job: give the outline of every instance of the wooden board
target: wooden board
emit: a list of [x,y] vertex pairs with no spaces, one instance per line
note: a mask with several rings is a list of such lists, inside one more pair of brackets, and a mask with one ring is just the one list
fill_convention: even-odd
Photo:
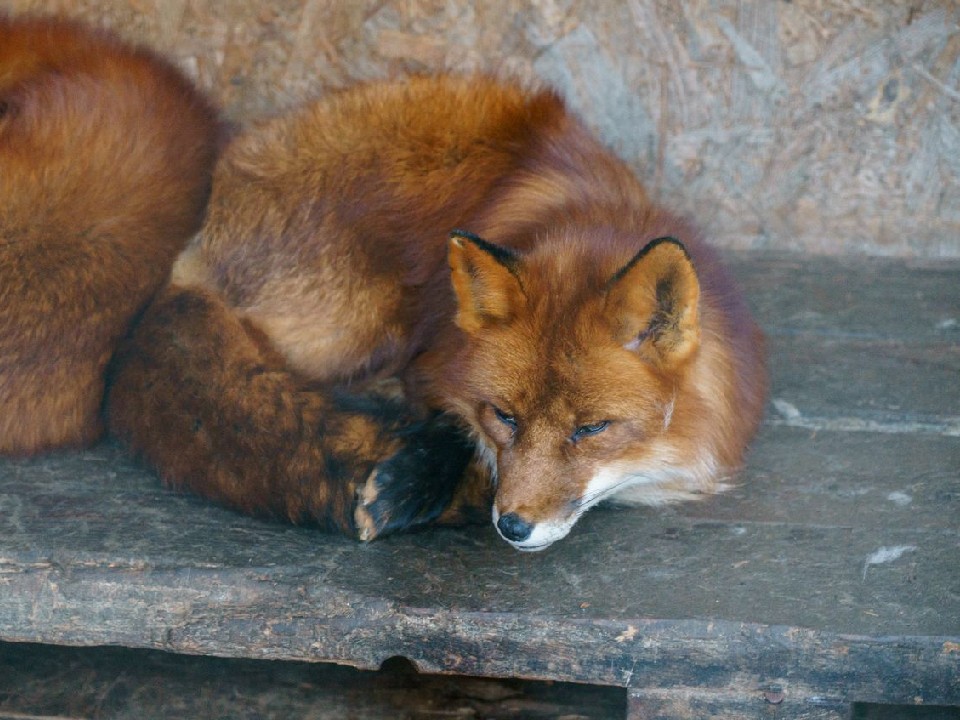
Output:
[[173,58],[237,121],[248,122],[359,81],[419,73],[487,71],[553,84],[599,135],[634,167],[657,196],[707,224],[713,238],[727,247],[960,258],[960,20],[960,8],[955,1],[869,2],[862,0],[724,0],[630,0],[626,2],[483,0],[287,0],[265,3],[182,0],[2,0],[0,9],[16,12],[58,12],[117,29],[125,38],[151,45]]
[[[117,645],[232,657],[330,661],[375,669],[389,656],[406,656],[423,671],[596,683],[629,688],[632,717],[652,717],[686,698],[690,708],[726,708],[718,717],[737,717],[735,708],[780,696],[777,717],[843,717],[850,702],[960,705],[960,437],[955,430],[960,398],[959,315],[960,264],[918,267],[884,261],[857,262],[750,255],[732,258],[770,335],[774,404],[737,487],[718,498],[668,509],[594,510],[564,540],[542,554],[516,554],[488,527],[425,531],[363,545],[313,531],[253,520],[166,490],[113,445],[26,461],[0,461],[0,640],[73,645]],[[886,322],[899,313],[911,321]]]
[[391,662],[380,672],[366,672],[328,664],[216,659],[116,648],[81,649],[19,644],[0,644],[0,720],[84,720],[210,720],[217,717],[232,720],[439,720],[443,718],[498,720],[611,720],[625,715],[626,694],[622,689],[570,684],[420,675],[401,662]]
[[208,720],[213,717],[234,720],[288,720],[293,717],[314,720],[481,720],[609,720],[626,716],[628,703],[643,720],[689,718],[790,718],[842,720],[957,720],[956,707],[857,705],[852,715],[838,698],[812,697],[807,703],[787,703],[784,692],[773,687],[757,694],[731,688],[705,692],[698,688],[634,689],[629,694],[621,688],[577,684],[417,674],[401,659],[391,659],[381,671],[369,672],[328,664],[226,659],[188,656],[121,648],[70,648],[42,645],[0,643],[0,720]]

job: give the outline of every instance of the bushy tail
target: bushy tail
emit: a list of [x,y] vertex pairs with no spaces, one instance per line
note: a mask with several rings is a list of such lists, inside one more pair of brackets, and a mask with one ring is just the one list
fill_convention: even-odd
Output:
[[170,286],[155,300],[113,361],[106,413],[110,430],[156,469],[169,485],[191,491],[247,513],[280,517],[299,523],[317,524],[366,539],[436,519],[449,505],[473,450],[456,429],[440,420],[416,420],[400,402],[375,396],[353,397],[329,388],[310,388],[294,375],[257,329],[244,322],[216,296],[204,290]]

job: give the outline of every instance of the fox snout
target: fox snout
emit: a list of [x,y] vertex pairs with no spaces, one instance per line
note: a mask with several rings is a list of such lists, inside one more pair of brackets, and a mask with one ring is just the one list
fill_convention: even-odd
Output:
[[500,536],[516,549],[523,551],[540,551],[567,535],[583,511],[578,500],[582,495],[581,473],[585,468],[573,466],[562,458],[563,453],[550,442],[536,442],[529,437],[499,451],[497,459],[496,490],[492,510],[492,521]]
[[516,549],[523,551],[539,551],[566,536],[579,518],[584,509],[575,501],[567,502],[558,497],[547,498],[535,492],[530,494],[531,483],[524,483],[518,488],[501,482],[492,508],[492,521],[500,536]]
[[581,514],[575,511],[565,518],[542,520],[534,520],[518,512],[507,512],[502,515],[495,504],[493,510],[493,522],[500,536],[516,549],[521,551],[534,552],[543,550],[567,535]]

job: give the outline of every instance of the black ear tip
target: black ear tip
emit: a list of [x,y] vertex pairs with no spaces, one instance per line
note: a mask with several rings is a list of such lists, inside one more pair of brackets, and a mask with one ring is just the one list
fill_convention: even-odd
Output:
[[449,239],[454,240],[458,240],[465,239],[478,244],[484,242],[482,238],[475,234],[465,230],[459,229],[453,229],[449,234]]
[[451,241],[459,246],[462,246],[462,240],[468,241],[477,248],[491,256],[498,262],[505,266],[513,272],[518,264],[519,260],[519,255],[509,248],[501,246],[486,240],[479,236],[471,232],[458,229],[453,229],[449,235]]
[[691,259],[688,251],[684,243],[677,238],[672,236],[663,236],[650,241],[641,252],[645,253],[650,251],[661,245],[673,245],[681,251],[687,259]]
[[679,250],[685,260],[693,267],[693,260],[684,244],[678,239],[672,236],[663,236],[650,241],[639,250],[636,255],[611,277],[607,284],[608,289],[614,285],[621,279],[628,274],[628,272],[645,258],[662,246],[668,246]]

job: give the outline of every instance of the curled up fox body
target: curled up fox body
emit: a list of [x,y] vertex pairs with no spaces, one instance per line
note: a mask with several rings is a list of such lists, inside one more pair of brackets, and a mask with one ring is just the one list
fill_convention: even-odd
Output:
[[[761,415],[766,385],[762,341],[738,291],[692,225],[653,203],[626,165],[604,148],[550,91],[477,76],[421,78],[359,86],[249,128],[232,138],[215,166],[205,220],[192,240],[179,230],[180,257],[153,255],[156,239],[124,227],[143,206],[99,208],[93,196],[104,183],[121,195],[130,176],[115,172],[91,179],[90,156],[100,152],[96,136],[58,151],[57,167],[73,174],[78,196],[28,196],[29,183],[10,175],[13,133],[73,132],[54,105],[44,109],[57,128],[19,127],[32,79],[11,81],[0,66],[0,175],[4,198],[31,204],[34,229],[23,236],[5,215],[0,229],[0,450],[18,453],[93,440],[96,428],[48,439],[13,427],[45,427],[55,409],[38,395],[70,391],[70,377],[35,383],[33,357],[58,352],[46,323],[94,323],[76,316],[89,291],[82,282],[57,281],[58,305],[48,312],[29,312],[38,290],[9,276],[47,283],[46,247],[134,243],[148,247],[112,256],[97,270],[107,276],[153,272],[149,292],[112,294],[126,337],[111,329],[112,361],[96,356],[107,426],[171,486],[195,492],[242,511],[332,528],[366,539],[430,522],[455,523],[490,516],[503,538],[520,550],[540,550],[566,535],[583,512],[603,500],[657,505],[714,493],[737,469]],[[174,197],[186,182],[205,189],[204,167],[180,168],[181,154],[152,157],[155,197],[193,217],[195,206]]]

